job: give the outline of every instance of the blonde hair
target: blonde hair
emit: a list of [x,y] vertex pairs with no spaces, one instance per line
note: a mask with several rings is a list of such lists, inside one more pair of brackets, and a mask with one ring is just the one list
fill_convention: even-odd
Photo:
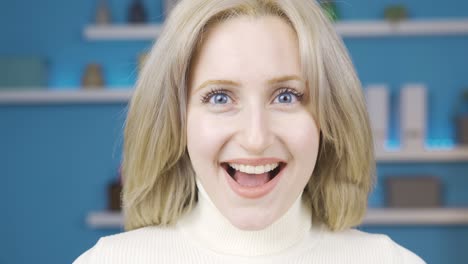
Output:
[[307,200],[312,209],[313,219],[324,223],[332,230],[336,231],[357,225],[361,222],[366,210],[368,194],[373,189],[375,167],[372,138],[361,85],[344,45],[318,4],[314,1],[294,0],[183,0],[175,8],[170,15],[157,42],[153,48],[137,82],[136,89],[129,106],[124,135],[124,157],[122,170],[124,183],[122,202],[125,218],[125,229],[129,230],[152,225],[171,225],[196,203],[197,195],[194,172],[187,152],[186,131],[186,118],[188,94],[188,81],[191,63],[209,27],[238,16],[278,16],[291,25],[297,33],[303,74],[307,79],[311,97],[311,113],[321,130],[319,152],[315,169],[304,191],[303,199]]

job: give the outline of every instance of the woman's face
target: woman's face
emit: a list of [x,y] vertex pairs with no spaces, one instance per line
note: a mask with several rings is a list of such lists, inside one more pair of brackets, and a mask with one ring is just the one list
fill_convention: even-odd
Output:
[[313,117],[307,109],[307,87],[301,72],[300,59],[295,31],[281,19],[276,17],[266,17],[258,19],[240,17],[226,21],[211,28],[192,65],[189,86],[189,96],[187,138],[189,155],[198,179],[220,212],[236,227],[246,230],[256,230],[265,228],[281,217],[301,194],[315,167],[319,143],[319,131]]

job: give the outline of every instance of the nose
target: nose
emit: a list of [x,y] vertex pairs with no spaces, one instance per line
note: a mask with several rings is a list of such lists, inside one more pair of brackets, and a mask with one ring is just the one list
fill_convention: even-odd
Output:
[[271,145],[273,141],[273,134],[270,127],[271,123],[268,114],[267,110],[263,107],[257,106],[259,107],[251,107],[250,110],[244,112],[242,116],[241,124],[241,129],[239,132],[239,140],[241,147],[245,150],[250,154],[255,155],[260,155],[264,153]]

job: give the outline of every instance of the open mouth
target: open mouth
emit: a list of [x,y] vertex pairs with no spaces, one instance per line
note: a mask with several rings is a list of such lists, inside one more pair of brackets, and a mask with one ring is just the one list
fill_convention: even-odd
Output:
[[235,181],[240,185],[246,187],[255,187],[263,185],[267,183],[273,179],[286,167],[286,163],[281,162],[274,164],[268,164],[264,166],[248,166],[233,164],[225,163],[221,163],[221,165],[229,175]]

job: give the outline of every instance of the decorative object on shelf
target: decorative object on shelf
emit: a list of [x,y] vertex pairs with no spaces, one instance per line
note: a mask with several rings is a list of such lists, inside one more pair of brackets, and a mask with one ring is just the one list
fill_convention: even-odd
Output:
[[139,24],[146,23],[147,19],[146,10],[141,0],[132,0],[132,2],[129,7],[128,14],[128,22],[134,24]]
[[121,169],[120,167],[117,175],[117,179],[111,182],[108,187],[108,210],[113,211],[121,211],[121,200],[122,184],[121,173]]
[[329,17],[331,21],[338,21],[339,19],[339,14],[337,6],[334,0],[327,0],[320,3],[320,4],[322,8],[328,16]]
[[376,153],[380,152],[385,151],[385,147],[387,139],[387,133],[389,121],[389,96],[388,87],[385,85],[370,85],[366,87],[366,99],[368,112],[374,139],[374,146]]
[[0,90],[31,90],[46,89],[47,83],[47,64],[43,58],[39,57],[0,57]]
[[140,73],[143,68],[144,65],[148,57],[149,53],[145,52],[144,53],[140,53],[140,55],[138,57],[138,72]]
[[180,0],[164,0],[164,12],[165,18],[167,18],[172,10],[176,5],[179,1]]
[[464,89],[458,103],[456,111],[456,143],[460,145],[468,146],[468,88]]
[[387,207],[396,208],[433,208],[442,206],[441,197],[441,185],[440,181],[437,177],[425,176],[402,176],[394,177],[393,176],[387,178],[385,182],[385,202]]
[[384,15],[385,19],[391,22],[399,22],[407,19],[408,17],[408,13],[407,9],[404,5],[398,4],[400,5],[391,5],[385,8]]
[[91,63],[86,66],[85,71],[82,78],[82,84],[83,88],[88,89],[93,88],[91,89],[102,88],[104,85],[104,80],[101,65],[96,63]]
[[98,4],[98,5],[96,13],[95,22],[97,25],[109,25],[111,22],[111,18],[110,9],[107,0],[100,0]]
[[421,84],[406,84],[401,91],[400,105],[401,109],[400,113],[401,127],[401,146],[403,150],[411,152],[421,150],[425,148],[426,130],[426,124],[427,120],[426,113],[427,108],[426,89],[425,85]]

